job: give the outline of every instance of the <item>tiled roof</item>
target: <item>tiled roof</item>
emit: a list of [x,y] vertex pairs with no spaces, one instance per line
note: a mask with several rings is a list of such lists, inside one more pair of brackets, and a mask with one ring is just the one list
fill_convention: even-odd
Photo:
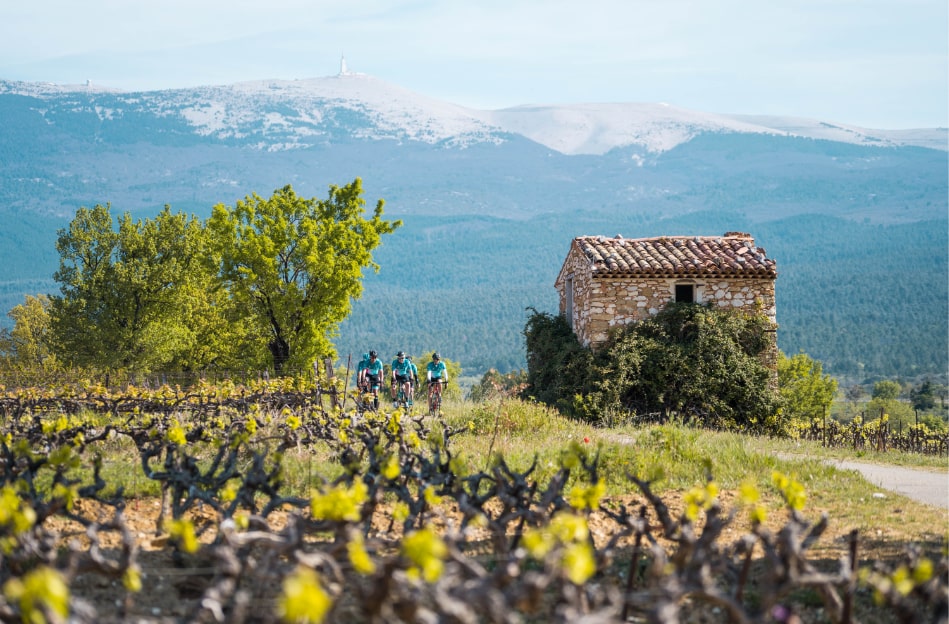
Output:
[[746,233],[730,232],[723,236],[711,237],[683,236],[669,236],[639,239],[611,238],[600,236],[584,236],[574,239],[574,245],[590,260],[594,276],[671,276],[682,277],[717,276],[770,278],[775,279],[777,275],[775,261],[766,257],[764,248],[755,247],[753,238]]

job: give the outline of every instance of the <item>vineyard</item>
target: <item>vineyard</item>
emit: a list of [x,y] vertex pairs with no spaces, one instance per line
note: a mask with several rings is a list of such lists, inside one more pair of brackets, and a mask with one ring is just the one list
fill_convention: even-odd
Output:
[[883,415],[880,419],[865,422],[862,417],[856,418],[849,423],[843,424],[834,420],[814,419],[811,423],[800,426],[796,433],[800,438],[817,441],[827,447],[849,447],[855,449],[874,449],[881,452],[892,450],[920,453],[930,455],[949,455],[949,434],[931,431],[923,424],[912,425],[904,428],[900,424],[894,429],[888,422],[887,416]]
[[[899,451],[938,456],[949,456],[949,434],[929,429],[925,424],[917,424],[904,427],[898,423],[895,427],[889,423],[886,415],[882,415],[879,419],[866,421],[861,417],[856,418],[847,423],[825,418],[815,418],[809,422],[801,421],[792,424],[790,435],[796,439],[809,440],[821,443],[823,447],[834,448],[871,449],[879,452]],[[670,421],[686,421],[679,414],[651,413],[632,417],[626,420],[641,425],[658,424]],[[703,426],[697,419],[692,425]]]
[[[620,476],[637,495],[607,497],[605,466],[598,447],[583,439],[565,443],[552,470],[538,464],[518,469],[499,455],[476,462],[456,451],[458,439],[473,434],[469,425],[393,411],[366,411],[333,380],[283,380],[115,390],[93,384],[56,389],[22,389],[0,393],[2,485],[0,493],[0,620],[37,622],[587,622],[800,622],[814,612],[821,621],[854,623],[870,612],[874,622],[945,622],[949,596],[947,559],[910,545],[891,560],[859,565],[862,536],[851,531],[839,562],[814,557],[814,548],[828,529],[828,517],[808,518],[803,485],[793,476],[774,471],[771,494],[749,485],[726,499],[712,475],[674,500],[656,493],[654,474],[631,470]],[[781,500],[780,510],[764,504],[769,494]]]

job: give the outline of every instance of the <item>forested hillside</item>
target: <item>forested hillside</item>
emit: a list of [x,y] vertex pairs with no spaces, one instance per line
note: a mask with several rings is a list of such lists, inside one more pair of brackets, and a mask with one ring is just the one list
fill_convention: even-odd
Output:
[[949,227],[946,220],[889,226],[871,225],[809,215],[782,222],[763,224],[758,228],[762,240],[771,240],[767,251],[779,259],[778,304],[780,345],[789,355],[801,350],[823,360],[828,371],[861,379],[867,374],[908,377],[925,373],[945,373],[947,369],[947,321],[949,314],[949,277],[947,270],[947,234]]
[[[375,348],[387,356],[402,348],[416,355],[432,348],[461,363],[467,373],[477,374],[491,368],[507,371],[525,367],[523,331],[528,307],[555,312],[557,300],[553,284],[572,237],[586,234],[634,237],[674,234],[718,235],[730,230],[749,231],[778,263],[777,295],[780,348],[790,355],[802,350],[823,361],[828,372],[853,378],[937,374],[946,371],[949,339],[947,335],[949,266],[946,241],[949,224],[944,220],[904,224],[878,225],[807,214],[774,221],[754,222],[739,214],[705,212],[664,220],[636,214],[551,214],[520,221],[483,216],[404,216],[405,225],[375,253],[381,271],[366,273],[364,297],[354,303],[353,316],[343,324],[337,344],[342,357]],[[66,225],[55,218],[5,219],[7,225],[0,234],[0,243],[30,250],[6,259],[0,303],[5,311],[23,301],[23,293],[56,292],[51,277],[56,260],[52,229]],[[46,277],[37,277],[37,268],[46,266]]]

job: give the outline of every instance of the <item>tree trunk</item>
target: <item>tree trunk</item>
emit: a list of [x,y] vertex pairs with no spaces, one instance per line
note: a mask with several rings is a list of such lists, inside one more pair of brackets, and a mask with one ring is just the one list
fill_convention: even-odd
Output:
[[289,345],[286,340],[278,337],[271,340],[268,344],[269,349],[272,355],[274,367],[275,376],[280,376],[283,372],[285,366],[289,360],[290,356],[290,350]]

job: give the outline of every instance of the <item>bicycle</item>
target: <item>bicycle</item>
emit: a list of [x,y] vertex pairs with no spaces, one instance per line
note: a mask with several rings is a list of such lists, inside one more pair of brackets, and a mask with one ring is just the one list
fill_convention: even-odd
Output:
[[442,399],[441,392],[442,380],[433,379],[429,381],[428,405],[429,403],[429,415],[433,417],[439,415]]
[[364,401],[364,405],[371,411],[378,411],[379,403],[379,394],[381,386],[380,382],[371,378],[366,380],[363,386],[360,390],[360,395],[363,397],[371,397],[370,399]]
[[406,412],[410,412],[413,404],[414,393],[407,393],[405,389],[407,387],[411,387],[411,383],[401,383],[397,384],[397,389],[395,402],[397,410],[399,407]]
[[392,383],[393,402],[395,409],[401,409],[407,413],[412,410],[412,400],[415,393],[411,390],[412,386],[412,381],[400,381],[393,378]]

